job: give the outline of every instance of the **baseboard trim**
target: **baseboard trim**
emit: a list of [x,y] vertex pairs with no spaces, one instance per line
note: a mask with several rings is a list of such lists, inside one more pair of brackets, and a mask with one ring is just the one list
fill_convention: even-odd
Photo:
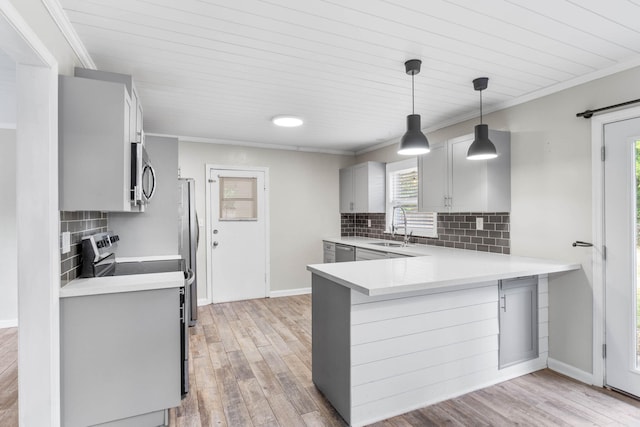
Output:
[[10,328],[17,327],[18,325],[18,319],[16,318],[17,319],[0,320],[0,329]]
[[212,303],[209,299],[205,298],[199,298],[197,302],[197,306],[203,306],[208,305]]
[[303,288],[291,289],[283,290],[271,291],[269,295],[270,298],[275,298],[280,297],[300,295],[309,294],[311,293],[311,287],[306,287],[308,288]]
[[548,368],[554,371],[574,379],[581,382],[591,385],[593,384],[593,374],[589,373],[560,361],[556,360],[552,358],[548,358]]

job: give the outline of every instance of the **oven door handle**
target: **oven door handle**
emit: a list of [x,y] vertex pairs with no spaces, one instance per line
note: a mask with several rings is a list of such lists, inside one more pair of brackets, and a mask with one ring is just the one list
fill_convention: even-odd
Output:
[[195,279],[195,273],[193,270],[189,269],[188,268],[187,275],[187,276],[185,280],[185,286],[187,287],[193,284],[193,283]]

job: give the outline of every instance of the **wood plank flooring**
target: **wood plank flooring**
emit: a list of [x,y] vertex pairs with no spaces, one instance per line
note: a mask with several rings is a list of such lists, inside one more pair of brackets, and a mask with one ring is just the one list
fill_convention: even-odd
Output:
[[17,328],[8,328],[4,329],[0,329],[0,426],[14,427],[18,425],[18,395],[17,342]]
[[[170,410],[170,426],[175,427],[226,426],[230,427],[275,426],[287,427],[322,426],[346,426],[344,422],[314,387],[311,378],[311,328],[310,295],[246,301],[200,307],[198,325],[190,329],[190,349],[191,391],[180,407]],[[547,369],[377,423],[375,427],[437,426],[503,426],[516,425],[527,426],[640,425],[640,402],[609,391],[584,385],[548,370]],[[17,396],[17,329],[0,329],[0,427],[18,426]]]
[[[315,388],[311,379],[311,299],[309,295],[246,301],[200,307],[197,327],[191,328],[191,393],[176,410],[171,411],[171,426],[293,426],[346,426],[344,422]],[[640,425],[640,403],[621,395],[585,385],[548,370],[544,370],[377,423],[376,427],[435,426],[495,426],[516,425],[531,426]]]

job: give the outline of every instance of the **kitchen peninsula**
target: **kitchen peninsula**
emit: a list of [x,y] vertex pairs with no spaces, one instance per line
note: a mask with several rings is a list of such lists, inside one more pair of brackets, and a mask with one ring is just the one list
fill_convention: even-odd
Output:
[[[383,247],[386,251],[407,257],[364,261],[309,265],[307,269],[312,273],[312,329],[313,381],[341,415],[350,424],[358,427],[547,367],[548,345],[548,274],[562,273],[580,269],[580,265],[539,259],[427,246],[411,246],[404,248]],[[372,239],[338,238],[326,240],[369,250],[382,250]]]

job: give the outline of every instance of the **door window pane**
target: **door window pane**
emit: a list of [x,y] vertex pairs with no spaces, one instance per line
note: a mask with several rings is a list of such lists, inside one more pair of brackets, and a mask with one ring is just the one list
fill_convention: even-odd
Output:
[[239,177],[220,177],[220,208],[219,219],[222,221],[228,221],[257,220],[257,178]]

